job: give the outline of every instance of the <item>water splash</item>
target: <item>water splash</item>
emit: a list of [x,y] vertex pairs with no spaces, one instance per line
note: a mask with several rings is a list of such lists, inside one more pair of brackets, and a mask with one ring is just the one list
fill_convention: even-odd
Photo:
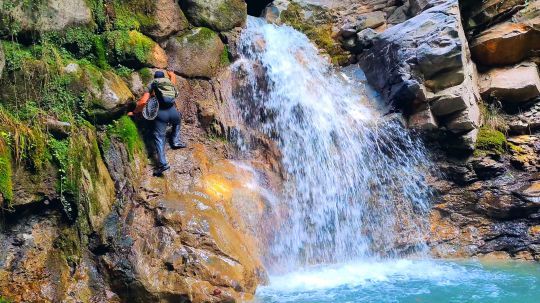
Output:
[[[231,93],[231,104],[237,115],[237,124],[256,133],[263,134],[277,144],[280,163],[285,175],[284,203],[285,214],[280,213],[280,223],[270,241],[270,249],[265,263],[273,271],[288,271],[307,264],[335,263],[376,256],[394,256],[411,249],[416,250],[422,247],[429,193],[424,177],[428,161],[421,143],[412,138],[398,122],[383,117],[364,95],[363,87],[353,84],[330,66],[306,36],[289,27],[269,24],[260,19],[250,18],[239,42],[241,58],[233,67],[233,83]],[[237,138],[240,149],[249,152],[254,146],[245,133]]]

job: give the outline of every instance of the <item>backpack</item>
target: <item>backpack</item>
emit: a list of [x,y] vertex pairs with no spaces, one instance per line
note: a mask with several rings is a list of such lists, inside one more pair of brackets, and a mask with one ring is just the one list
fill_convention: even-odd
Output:
[[178,92],[176,88],[172,82],[167,78],[158,78],[153,81],[152,87],[159,102],[161,107],[167,108],[172,107],[175,103],[175,101],[178,96]]
[[142,113],[143,117],[147,120],[153,120],[157,117],[159,110],[159,102],[156,97],[151,97],[146,104],[143,109]]

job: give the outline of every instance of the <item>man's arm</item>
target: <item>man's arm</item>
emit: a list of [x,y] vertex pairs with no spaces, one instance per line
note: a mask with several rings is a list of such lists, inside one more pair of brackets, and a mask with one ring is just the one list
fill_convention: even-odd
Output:
[[128,115],[131,116],[134,114],[138,114],[142,112],[144,108],[150,97],[150,93],[149,92],[145,92],[141,98],[139,100],[133,112],[129,112]]

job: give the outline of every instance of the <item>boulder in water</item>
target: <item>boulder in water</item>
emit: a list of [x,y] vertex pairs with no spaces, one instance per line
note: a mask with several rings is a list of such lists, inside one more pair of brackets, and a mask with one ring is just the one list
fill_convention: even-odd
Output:
[[210,29],[201,27],[189,31],[180,36],[170,38],[167,44],[166,51],[168,55],[170,67],[176,72],[187,77],[201,77],[210,78],[215,75],[221,66],[224,65],[223,58],[226,54],[226,50],[224,45],[218,35]]
[[242,26],[244,24],[247,17],[247,4],[242,0],[188,0],[184,1],[181,1],[182,9],[191,23],[197,26],[210,28],[216,31],[228,31],[238,26]]

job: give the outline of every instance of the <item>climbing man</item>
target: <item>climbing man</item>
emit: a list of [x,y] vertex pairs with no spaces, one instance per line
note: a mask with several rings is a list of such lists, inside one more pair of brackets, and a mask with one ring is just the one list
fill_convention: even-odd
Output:
[[157,156],[157,165],[154,171],[154,176],[160,176],[171,167],[167,162],[165,151],[166,137],[166,131],[168,124],[172,125],[171,147],[175,149],[187,147],[181,140],[181,113],[177,110],[175,102],[178,95],[176,87],[176,75],[171,71],[167,71],[168,79],[163,71],[156,71],[154,75],[154,79],[144,94],[138,102],[136,107],[132,113],[128,113],[128,115],[139,114],[144,110],[150,98],[153,97],[157,99],[159,107],[157,115],[153,121],[153,128],[152,132],[153,140]]

